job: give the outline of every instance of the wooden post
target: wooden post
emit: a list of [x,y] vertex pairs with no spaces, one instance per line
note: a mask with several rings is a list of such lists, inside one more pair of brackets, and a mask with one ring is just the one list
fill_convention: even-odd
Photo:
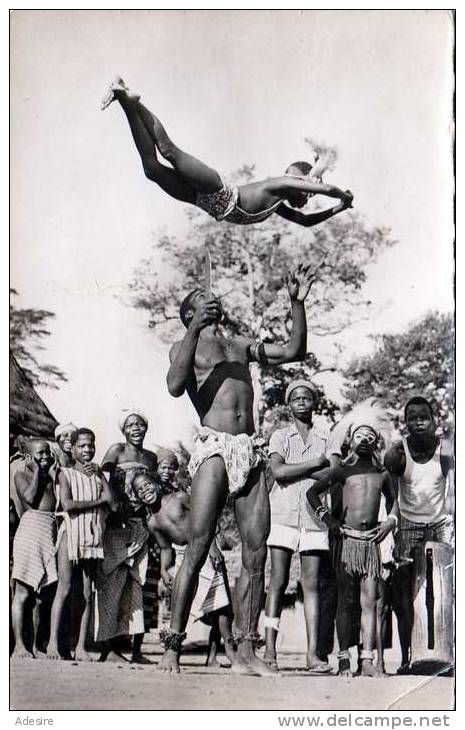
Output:
[[426,542],[424,549],[419,549],[416,555],[413,584],[414,618],[411,647],[412,669],[419,668],[420,664],[429,663],[435,665],[454,665],[454,549],[445,543]]

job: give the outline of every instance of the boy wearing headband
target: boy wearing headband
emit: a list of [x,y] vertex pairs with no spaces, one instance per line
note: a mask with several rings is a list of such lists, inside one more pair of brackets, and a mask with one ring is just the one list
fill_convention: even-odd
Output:
[[[265,632],[266,642],[265,661],[276,668],[276,644],[284,594],[288,583],[292,555],[296,551],[300,553],[301,571],[301,583],[303,591],[307,640],[307,669],[314,674],[322,674],[330,671],[329,663],[319,658],[318,651],[326,655],[327,648],[323,650],[319,647],[320,614],[319,574],[329,557],[328,530],[307,503],[306,494],[318,471],[330,465],[335,466],[339,463],[338,449],[332,449],[328,442],[328,433],[313,424],[312,417],[318,402],[319,394],[315,385],[309,380],[299,379],[291,382],[286,390],[285,403],[289,406],[292,416],[292,423],[272,433],[269,448],[271,470],[275,481],[270,493],[271,529],[268,541],[271,559],[271,571],[265,610]],[[334,606],[332,616],[325,615],[324,619],[334,627]]]

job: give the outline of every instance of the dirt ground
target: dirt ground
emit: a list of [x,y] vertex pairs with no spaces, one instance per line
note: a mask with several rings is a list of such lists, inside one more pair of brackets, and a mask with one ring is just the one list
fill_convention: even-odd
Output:
[[[149,636],[144,648],[147,656],[155,663],[151,666],[140,666],[128,664],[52,662],[45,660],[12,660],[10,666],[10,709],[15,710],[211,710],[287,710],[292,711],[349,710],[449,710],[453,708],[454,679],[447,677],[413,676],[393,676],[399,663],[397,653],[392,650],[386,652],[388,676],[380,678],[361,678],[341,679],[334,674],[323,677],[310,676],[304,671],[304,654],[288,653],[279,655],[280,674],[272,678],[234,676],[227,668],[208,669],[204,667],[205,654],[187,654],[182,661],[181,675],[168,676],[156,670],[161,651],[153,636]],[[336,661],[332,656],[331,662],[334,668]]]

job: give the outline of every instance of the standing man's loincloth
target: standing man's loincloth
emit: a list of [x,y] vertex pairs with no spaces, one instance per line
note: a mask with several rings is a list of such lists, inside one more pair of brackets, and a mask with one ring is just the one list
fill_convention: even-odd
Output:
[[32,587],[36,592],[45,586],[57,581],[56,549],[55,544],[57,532],[55,514],[52,512],[29,509],[22,516],[14,538],[13,547],[13,563],[12,578]]
[[217,431],[208,427],[203,427],[195,437],[193,449],[188,467],[191,477],[193,477],[203,462],[215,455],[221,456],[225,465],[229,483],[229,490],[232,495],[239,492],[245,485],[252,469],[264,462],[264,457],[262,451],[262,439],[256,435],[250,436],[244,433],[236,435]]

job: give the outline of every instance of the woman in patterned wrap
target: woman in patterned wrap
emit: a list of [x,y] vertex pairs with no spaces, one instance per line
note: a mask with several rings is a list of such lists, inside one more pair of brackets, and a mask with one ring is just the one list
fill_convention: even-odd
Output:
[[144,637],[144,609],[148,614],[147,598],[153,603],[153,596],[147,596],[144,603],[144,586],[146,582],[148,559],[148,534],[137,512],[140,506],[132,490],[131,483],[135,469],[155,473],[157,468],[157,455],[143,446],[149,420],[139,408],[131,407],[122,410],[119,419],[119,426],[125,437],[125,443],[116,443],[109,447],[102,461],[102,470],[108,474],[111,486],[119,496],[121,507],[119,514],[110,518],[104,540],[105,555],[97,586],[96,640],[107,642],[101,657],[102,661],[113,657],[115,650],[112,639],[124,635],[133,635],[132,661],[138,663],[151,663],[140,653]]

